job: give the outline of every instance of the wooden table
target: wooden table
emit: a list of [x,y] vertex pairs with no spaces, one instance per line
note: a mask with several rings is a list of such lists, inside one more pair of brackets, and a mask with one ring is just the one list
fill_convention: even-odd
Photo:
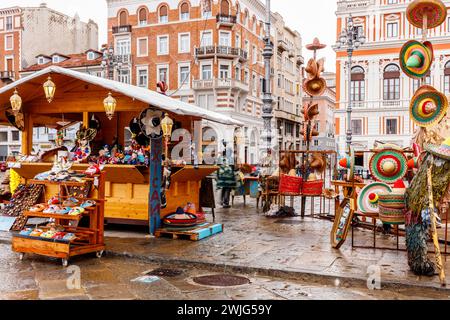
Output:
[[[355,183],[344,181],[339,181],[333,180],[335,181],[331,181],[331,185],[334,186],[336,194],[339,195],[341,194],[340,189],[341,187],[343,190],[344,197],[347,197],[348,195],[347,191],[351,188],[355,187],[361,189],[365,187],[367,183],[361,183],[353,182]],[[340,204],[340,197],[336,197],[335,200],[335,216],[337,213],[337,209],[339,208]],[[355,203],[357,203],[357,195],[355,192]]]

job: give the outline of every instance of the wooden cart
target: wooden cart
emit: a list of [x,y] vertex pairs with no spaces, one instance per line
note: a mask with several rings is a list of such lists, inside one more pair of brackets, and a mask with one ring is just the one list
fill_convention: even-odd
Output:
[[[76,239],[70,241],[49,239],[38,237],[27,236],[17,233],[13,235],[12,244],[13,251],[20,253],[20,258],[23,259],[25,254],[29,253],[62,259],[63,266],[67,266],[70,257],[92,253],[96,253],[99,259],[105,250],[104,239],[104,215],[105,193],[105,171],[88,178],[84,178],[82,182],[58,182],[30,180],[28,184],[40,184],[45,186],[46,190],[43,202],[47,202],[49,195],[58,195],[62,199],[69,198],[65,192],[67,187],[84,187],[87,181],[93,183],[88,198],[73,196],[81,201],[90,200],[97,202],[94,207],[87,208],[83,214],[78,216],[63,215],[54,213],[47,213],[26,211],[24,215],[29,218],[33,217],[54,219],[56,225],[62,226],[66,232],[75,234]],[[78,224],[83,218],[89,219],[89,227],[79,227]]]

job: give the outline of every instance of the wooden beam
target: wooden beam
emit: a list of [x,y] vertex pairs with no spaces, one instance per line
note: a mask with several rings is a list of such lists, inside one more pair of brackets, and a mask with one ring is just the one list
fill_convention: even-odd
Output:
[[24,119],[25,129],[22,133],[22,154],[25,155],[30,155],[32,151],[32,147],[33,143],[32,138],[33,140],[33,118],[31,114],[27,113],[28,114],[24,114]]
[[84,128],[88,128],[89,126],[89,113],[87,112],[83,112],[83,126]]

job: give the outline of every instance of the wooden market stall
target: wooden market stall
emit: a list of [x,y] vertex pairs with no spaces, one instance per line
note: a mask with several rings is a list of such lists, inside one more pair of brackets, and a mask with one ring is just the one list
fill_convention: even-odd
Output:
[[[99,120],[101,128],[98,132],[95,142],[104,145],[112,145],[114,140],[118,141],[121,145],[125,144],[126,134],[124,129],[128,127],[132,119],[139,116],[142,111],[150,107],[167,113],[178,127],[185,129],[191,133],[195,145],[202,146],[202,134],[194,135],[194,126],[203,119],[227,125],[239,126],[243,124],[229,117],[194,106],[146,89],[93,76],[54,66],[45,69],[0,89],[0,120],[2,124],[11,125],[7,118],[7,110],[11,108],[10,98],[16,89],[22,100],[21,112],[23,116],[22,145],[22,155],[30,155],[33,147],[33,127],[42,127],[61,129],[61,119],[70,123],[81,122],[86,128],[92,116]],[[147,224],[148,218],[150,172],[148,166],[138,165],[107,164],[104,169],[106,174],[105,197],[105,220],[129,224]],[[174,212],[179,207],[183,207],[189,202],[200,208],[199,192],[202,179],[217,170],[215,165],[180,165],[172,167],[171,185],[167,192],[167,207],[161,211],[161,216]],[[33,179],[37,174],[51,169],[52,163],[23,163],[16,164],[14,169],[25,180]],[[114,117],[110,121],[105,113],[103,102],[110,91],[117,102]],[[50,75],[56,87],[56,92],[52,101],[48,103],[42,86]],[[90,164],[73,164],[73,170],[86,170]]]

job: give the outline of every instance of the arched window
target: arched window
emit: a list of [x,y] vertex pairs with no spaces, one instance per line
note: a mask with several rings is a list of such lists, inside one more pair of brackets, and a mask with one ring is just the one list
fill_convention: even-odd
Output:
[[240,7],[238,3],[236,5],[236,20],[238,23],[241,22]]
[[203,0],[202,3],[202,14],[203,18],[208,18],[212,17],[212,9],[211,0]]
[[252,30],[255,34],[256,33],[256,29],[257,25],[256,16],[253,16],[252,21]]
[[128,16],[126,11],[121,11],[119,15],[119,24],[120,26],[124,26],[128,24]]
[[383,79],[383,98],[385,101],[392,100],[400,100],[400,69],[397,65],[393,64],[389,64],[384,70]]
[[354,101],[364,101],[365,99],[365,72],[363,68],[359,66],[357,66],[352,68],[351,73],[351,100]]
[[180,7],[180,20],[189,20],[190,16],[189,8],[189,4],[185,2],[186,3],[182,3]]
[[[413,79],[413,94],[418,90],[421,85],[421,80],[419,79]],[[429,70],[425,77],[425,84],[428,85],[432,85],[431,80],[431,73]]]
[[139,25],[146,25],[147,23],[147,12],[146,8],[141,8],[139,11],[138,17],[139,19]]
[[450,94],[450,61],[448,61],[445,66],[444,71],[444,93],[446,94]]
[[228,1],[229,0],[221,0],[221,12],[219,12],[223,15],[227,15],[226,16],[230,15],[230,5]]
[[168,21],[168,7],[165,5],[164,5],[160,7],[159,12],[159,22],[162,23],[167,23]]
[[247,26],[248,25],[249,11],[246,9],[243,15],[243,22],[242,22],[244,26]]

